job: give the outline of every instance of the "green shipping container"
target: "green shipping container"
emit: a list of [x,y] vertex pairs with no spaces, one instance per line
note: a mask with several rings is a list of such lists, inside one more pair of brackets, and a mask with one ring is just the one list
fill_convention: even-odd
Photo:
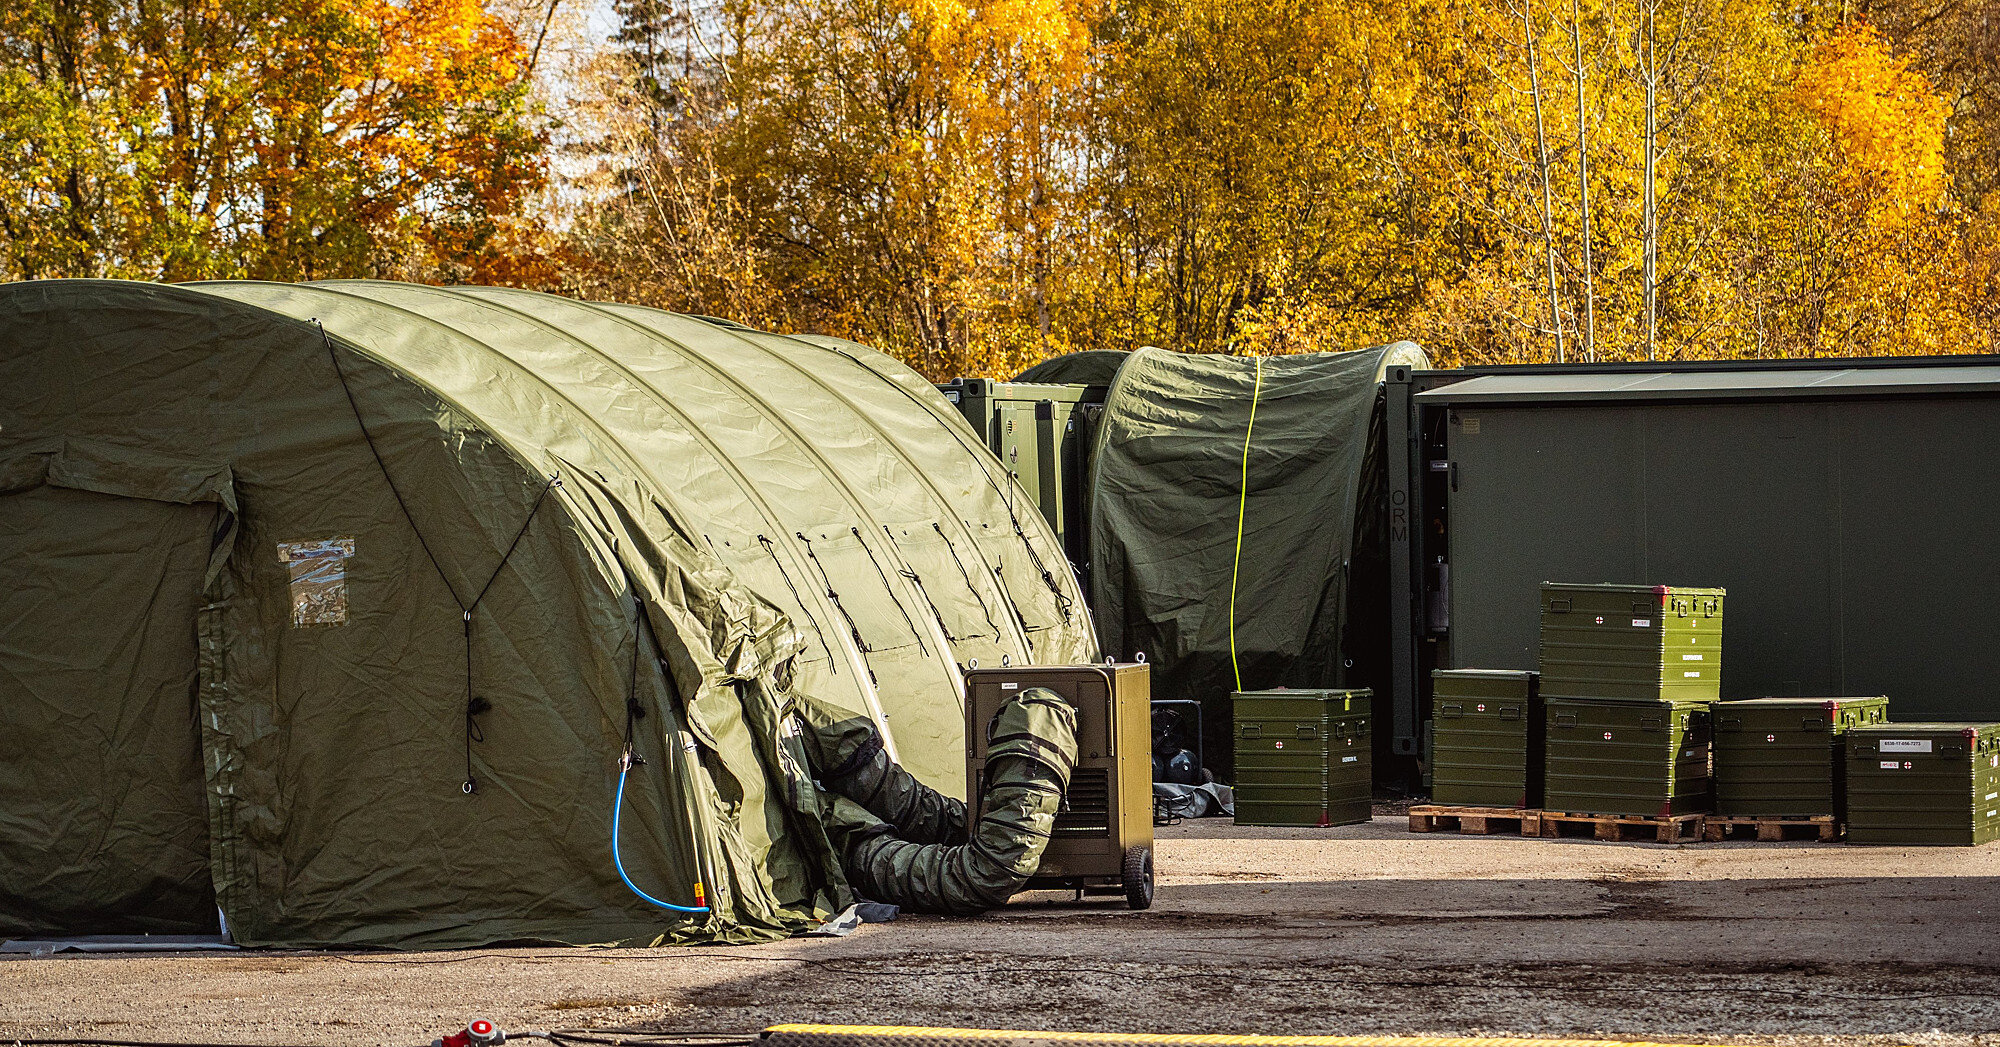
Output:
[[1544,582],[1541,589],[1540,694],[1548,699],[1718,699],[1719,693],[1724,589],[1605,584],[1567,584]]
[[1535,672],[1516,670],[1458,669],[1433,671],[1431,796],[1434,803],[1460,806],[1539,807],[1541,799],[1545,731]]
[[1689,700],[1585,700],[1544,698],[1547,727],[1544,807],[1550,811],[1616,815],[1661,816],[1702,811],[1708,808],[1712,702]]
[[1778,697],[1722,702],[1714,708],[1714,773],[1717,815],[1748,817],[1840,815],[1844,809],[1845,768],[1843,735],[1853,727],[1882,723],[1888,719],[1888,698],[1876,697],[1817,698]]
[[1852,843],[1918,845],[1978,845],[2000,838],[2000,723],[1892,723],[1856,727],[1847,732],[1847,840]]
[[1276,690],[1234,693],[1235,820],[1238,824],[1276,826],[1331,826],[1369,821],[1372,794],[1371,733],[1373,695],[1371,690]]

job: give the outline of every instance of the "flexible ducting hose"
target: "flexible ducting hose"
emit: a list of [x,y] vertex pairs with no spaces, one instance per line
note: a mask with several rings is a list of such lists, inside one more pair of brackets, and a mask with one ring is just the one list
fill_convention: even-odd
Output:
[[1032,687],[1004,703],[990,724],[984,788],[968,830],[964,806],[927,788],[875,748],[865,747],[823,782],[837,795],[834,822],[846,830],[844,867],[851,885],[864,897],[928,913],[972,915],[1004,904],[1038,869],[1076,762],[1076,710],[1056,692]]

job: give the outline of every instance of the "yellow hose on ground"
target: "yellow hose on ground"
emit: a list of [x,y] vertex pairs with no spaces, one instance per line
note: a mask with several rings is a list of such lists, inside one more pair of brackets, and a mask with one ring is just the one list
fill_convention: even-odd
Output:
[[922,1047],[975,1044],[985,1047],[1020,1047],[1049,1044],[1132,1045],[1136,1047],[1692,1047],[1670,1043],[1593,1039],[1552,1039],[1489,1037],[1413,1036],[1303,1036],[1073,1032],[990,1030],[885,1026],[852,1026],[789,1024],[767,1028],[760,1037],[770,1047]]

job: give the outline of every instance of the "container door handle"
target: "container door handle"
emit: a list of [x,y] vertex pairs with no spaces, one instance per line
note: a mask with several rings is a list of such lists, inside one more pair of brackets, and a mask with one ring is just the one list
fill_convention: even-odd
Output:
[[1458,703],[1441,703],[1437,711],[1437,718],[1456,718],[1463,715],[1463,706]]

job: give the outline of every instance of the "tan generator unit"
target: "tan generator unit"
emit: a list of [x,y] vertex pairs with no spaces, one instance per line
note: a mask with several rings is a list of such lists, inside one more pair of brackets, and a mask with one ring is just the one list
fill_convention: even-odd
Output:
[[989,727],[1002,702],[1029,688],[1048,688],[1076,707],[1078,759],[1063,807],[1055,821],[1053,835],[1037,874],[1027,882],[1026,889],[1071,889],[1083,894],[1123,893],[1132,909],[1149,908],[1153,894],[1153,806],[1151,780],[1150,683],[1148,666],[1142,662],[1089,665],[975,667],[966,671],[968,782],[975,800],[983,791]]

